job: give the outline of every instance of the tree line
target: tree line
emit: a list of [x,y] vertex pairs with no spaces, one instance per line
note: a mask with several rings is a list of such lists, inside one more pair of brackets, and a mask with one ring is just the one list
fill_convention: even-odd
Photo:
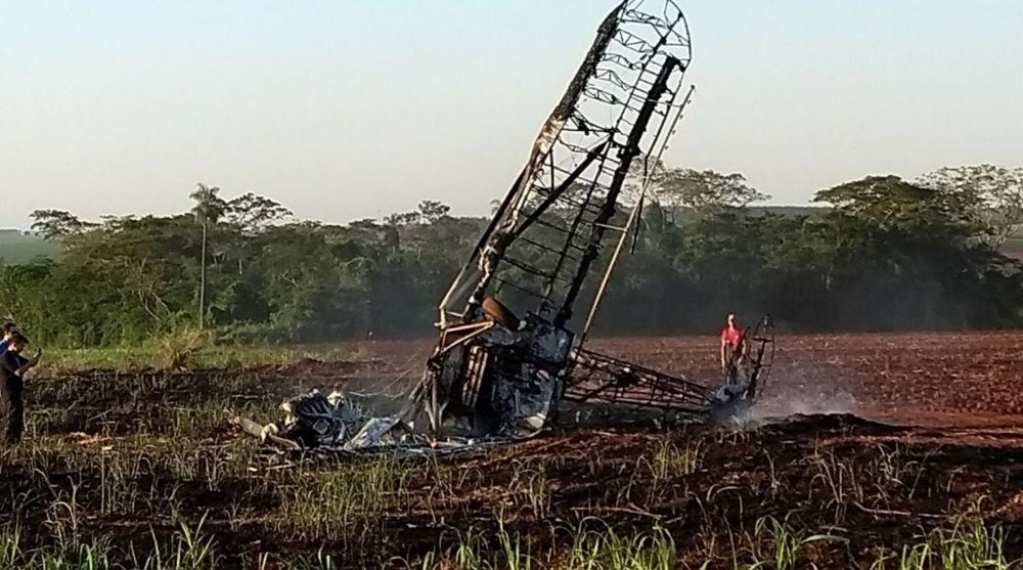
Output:
[[[871,176],[819,191],[813,200],[824,207],[780,214],[755,205],[770,198],[750,186],[743,176],[656,165],[643,201],[623,208],[642,207],[639,226],[603,300],[593,334],[667,334],[715,331],[728,311],[753,320],[763,312],[772,313],[779,328],[792,331],[839,331],[1014,327],[1023,321],[1023,265],[998,251],[1023,219],[1023,171],[986,165],[942,169],[912,182],[893,176]],[[217,187],[198,185],[192,210],[171,216],[109,217],[93,223],[61,210],[34,211],[32,229],[62,248],[58,257],[0,267],[0,308],[46,345],[74,347],[130,345],[186,328],[202,327],[214,331],[220,342],[263,343],[430,336],[439,300],[487,223],[487,218],[453,217],[445,204],[424,200],[415,211],[337,225],[296,219],[286,207],[268,198],[247,193],[228,200]]]

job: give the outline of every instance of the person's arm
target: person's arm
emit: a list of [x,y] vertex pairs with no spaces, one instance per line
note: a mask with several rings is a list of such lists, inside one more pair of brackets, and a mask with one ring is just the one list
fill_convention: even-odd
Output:
[[35,359],[30,359],[32,360],[27,360],[24,364],[15,371],[15,375],[22,376],[32,368],[36,366],[39,362]]
[[21,362],[21,366],[17,369],[16,374],[19,376],[21,376],[26,372],[37,365],[41,354],[41,350],[38,350],[33,358]]
[[726,336],[722,332],[720,354],[721,364],[722,368],[726,368],[727,364],[726,359],[726,352],[727,340]]
[[38,357],[31,359],[26,359],[19,354],[11,352],[5,352],[0,358],[0,364],[6,374],[20,377],[26,372],[38,364]]

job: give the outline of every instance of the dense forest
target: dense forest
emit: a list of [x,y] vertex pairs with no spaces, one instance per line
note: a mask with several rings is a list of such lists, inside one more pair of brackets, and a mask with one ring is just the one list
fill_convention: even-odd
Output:
[[[712,333],[730,310],[750,321],[768,311],[784,331],[931,329],[1015,326],[1023,322],[1023,266],[998,251],[1023,218],[1023,169],[1010,170],[988,165],[946,168],[911,182],[892,176],[871,176],[819,191],[814,199],[823,207],[789,212],[753,207],[769,198],[750,186],[742,175],[658,167],[627,255],[617,267],[594,330],[596,334]],[[171,216],[111,217],[92,223],[65,211],[36,211],[32,229],[59,247],[59,256],[0,266],[0,309],[31,332],[33,339],[51,346],[105,346],[133,344],[187,328],[201,327],[215,332],[219,342],[301,342],[431,335],[438,301],[486,224],[488,219],[452,217],[444,204],[424,200],[415,211],[341,225],[295,220],[286,207],[269,198],[248,194],[226,199],[218,188],[198,185],[192,211]],[[627,216],[633,198],[618,216]]]

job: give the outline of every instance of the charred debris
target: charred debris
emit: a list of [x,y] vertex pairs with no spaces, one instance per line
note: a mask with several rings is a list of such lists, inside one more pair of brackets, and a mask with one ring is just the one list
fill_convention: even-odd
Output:
[[[735,354],[723,385],[716,389],[587,349],[586,339],[619,256],[636,228],[649,182],[647,166],[657,163],[675,131],[694,89],[683,81],[691,59],[690,35],[684,15],[673,0],[625,0],[612,10],[598,28],[596,38],[560,101],[542,126],[524,166],[439,306],[439,338],[423,374],[402,411],[382,418],[363,414],[345,395],[312,393],[284,402],[285,421],[264,426],[238,418],[244,430],[280,448],[299,450],[313,448],[354,452],[406,450],[453,451],[532,436],[557,422],[558,414],[574,406],[609,407],[618,414],[653,413],[689,421],[729,421],[741,417],[754,402],[770,368],[774,344],[769,317],[746,333],[745,350]],[[628,176],[642,173],[625,223],[614,223]]]

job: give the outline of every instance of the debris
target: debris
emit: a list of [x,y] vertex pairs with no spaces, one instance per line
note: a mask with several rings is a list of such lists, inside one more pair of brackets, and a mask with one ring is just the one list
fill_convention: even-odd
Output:
[[244,418],[236,418],[235,422],[247,433],[260,437],[264,442],[268,441],[293,449],[304,449],[321,448],[350,450],[377,445],[393,430],[398,429],[400,423],[397,417],[377,418],[365,417],[344,394],[336,391],[325,397],[316,389],[308,393],[282,402],[281,408],[286,414],[282,421],[263,425]]
[[381,417],[373,417],[365,414],[343,393],[336,391],[325,397],[316,389],[308,393],[282,402],[281,408],[285,413],[284,420],[263,425],[246,418],[236,417],[231,420],[246,433],[260,438],[262,442],[290,451],[314,450],[335,453],[360,452],[384,452],[396,454],[437,454],[467,451],[505,442],[507,438],[447,438],[441,441],[432,440],[428,435],[414,433],[413,426],[402,421],[402,413]]

